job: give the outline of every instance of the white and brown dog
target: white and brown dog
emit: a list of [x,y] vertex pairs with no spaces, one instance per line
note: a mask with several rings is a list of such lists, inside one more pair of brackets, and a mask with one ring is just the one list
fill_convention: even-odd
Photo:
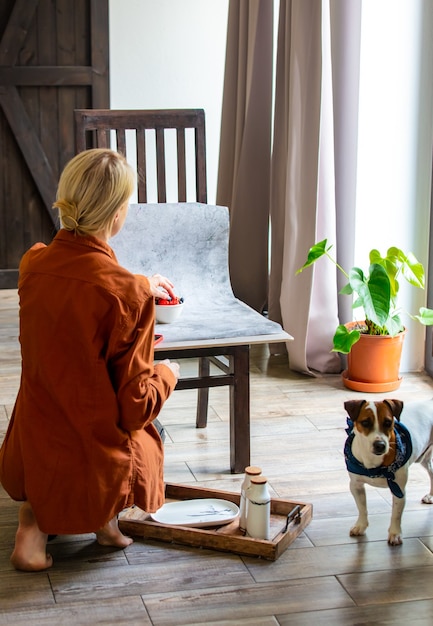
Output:
[[428,472],[430,479],[430,493],[423,497],[422,503],[433,504],[433,469],[432,462],[433,440],[433,400],[407,403],[403,411],[403,401],[388,399],[383,401],[350,400],[344,403],[348,416],[348,438],[344,449],[346,464],[350,478],[350,489],[356,503],[359,514],[357,521],[350,531],[351,536],[359,536],[364,534],[368,525],[368,518],[365,487],[366,483],[376,487],[389,487],[393,495],[391,523],[388,532],[388,543],[392,545],[402,544],[401,529],[401,520],[405,502],[405,491],[410,464],[419,462]]

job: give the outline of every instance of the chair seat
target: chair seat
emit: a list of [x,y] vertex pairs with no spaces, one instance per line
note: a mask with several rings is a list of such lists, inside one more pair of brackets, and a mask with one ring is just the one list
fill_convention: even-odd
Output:
[[156,332],[163,334],[165,342],[173,342],[199,340],[213,340],[230,339],[242,337],[246,342],[251,343],[251,338],[265,335],[280,334],[282,329],[279,325],[270,321],[243,303],[233,298],[218,302],[214,307],[211,303],[186,300],[182,314],[173,324],[156,324]]

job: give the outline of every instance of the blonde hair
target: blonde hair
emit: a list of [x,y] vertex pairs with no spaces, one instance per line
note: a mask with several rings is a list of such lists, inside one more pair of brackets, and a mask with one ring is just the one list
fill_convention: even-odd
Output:
[[110,235],[117,212],[129,199],[132,195],[135,183],[135,173],[124,157],[120,153],[107,149],[89,149],[78,154],[67,163],[60,177],[57,191],[56,200],[52,207],[58,209],[62,228],[80,235],[90,235],[104,231]]

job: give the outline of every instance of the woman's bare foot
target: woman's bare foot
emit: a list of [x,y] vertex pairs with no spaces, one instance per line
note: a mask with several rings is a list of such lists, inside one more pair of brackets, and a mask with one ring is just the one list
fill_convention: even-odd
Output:
[[48,535],[40,531],[31,506],[28,502],[22,504],[19,513],[19,523],[15,540],[15,547],[10,559],[12,564],[17,570],[30,571],[38,571],[46,569],[52,566],[53,561],[51,555],[46,553],[46,547]]
[[118,526],[118,521],[117,516],[109,521],[106,525],[96,532],[97,541],[101,545],[108,546],[112,546],[122,548],[126,547],[133,543],[133,539],[122,534]]

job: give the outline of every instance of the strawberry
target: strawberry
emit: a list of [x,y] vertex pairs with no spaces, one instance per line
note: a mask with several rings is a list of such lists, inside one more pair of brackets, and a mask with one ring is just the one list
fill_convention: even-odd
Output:
[[180,297],[175,296],[174,298],[170,299],[155,298],[155,304],[160,305],[173,305],[182,304],[184,301],[183,297],[178,298]]

